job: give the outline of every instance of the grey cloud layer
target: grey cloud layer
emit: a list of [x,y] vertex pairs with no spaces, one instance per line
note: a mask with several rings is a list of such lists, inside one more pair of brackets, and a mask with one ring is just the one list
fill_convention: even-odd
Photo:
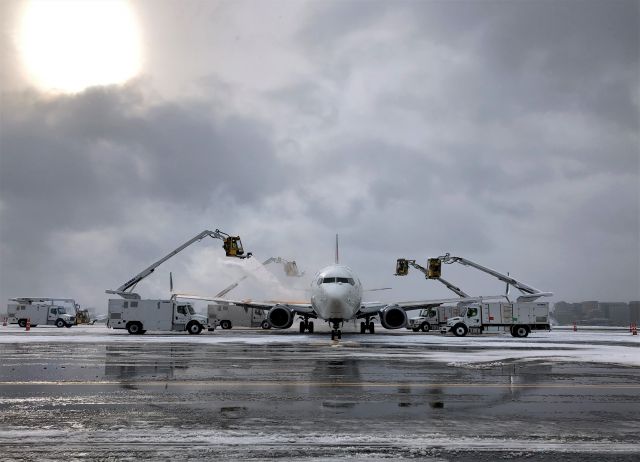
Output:
[[[349,261],[370,284],[402,287],[395,299],[429,295],[422,281],[402,282],[388,278],[398,256],[423,258],[450,249],[526,277],[534,284],[569,298],[639,299],[640,207],[638,139],[638,3],[637,2],[325,2],[306,5],[284,51],[307,63],[306,73],[292,73],[286,82],[266,90],[247,88],[247,81],[211,68],[207,74],[184,77],[200,83],[201,96],[164,100],[147,95],[154,79],[134,81],[127,86],[91,89],[76,96],[45,97],[32,91],[3,92],[0,149],[0,297],[64,290],[67,295],[81,287],[86,303],[103,304],[103,289],[118,282],[205,227],[217,226],[242,234],[246,244],[263,256],[278,254],[305,262],[308,272],[330,261],[332,233],[341,232]],[[206,40],[188,50],[195,61],[212,55]],[[474,277],[460,276],[469,289],[488,292]],[[162,61],[171,63],[171,53],[185,54],[185,49],[168,50]],[[261,61],[268,72],[269,56],[246,56]],[[179,264],[184,273],[194,261],[190,256]],[[213,286],[221,288],[230,276],[222,276]],[[153,18],[150,4],[140,10]],[[603,279],[596,269],[608,268]]]

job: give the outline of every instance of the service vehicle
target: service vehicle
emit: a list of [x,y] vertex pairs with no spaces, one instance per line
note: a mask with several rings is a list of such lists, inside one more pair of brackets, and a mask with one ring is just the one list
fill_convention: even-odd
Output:
[[[270,329],[271,325],[267,318],[267,311],[263,310],[246,307],[242,309],[234,306],[230,308],[229,303],[208,304],[208,314],[211,324],[219,325],[223,329],[227,330],[233,327],[261,327],[264,329]],[[262,267],[275,263],[282,264],[286,277],[300,277],[304,275],[304,272],[300,272],[295,261],[289,261],[281,257],[270,257],[262,263]],[[249,275],[244,275],[238,280],[216,294],[215,298],[223,297],[238,286],[241,282],[248,278]]]
[[[448,254],[434,258],[429,258],[427,268],[423,267],[412,260],[401,258],[396,261],[396,276],[407,276],[410,266],[416,268],[424,274],[426,279],[437,280],[459,296],[461,301],[454,306],[442,306],[422,310],[419,317],[410,319],[407,327],[416,332],[420,330],[427,331],[435,325],[439,326],[441,333],[453,332],[456,336],[463,336],[470,332],[476,333],[507,331],[518,337],[525,337],[533,330],[539,329],[550,330],[549,303],[536,301],[540,298],[554,295],[550,292],[543,292],[512,277],[462,257],[455,257]],[[441,277],[442,263],[447,264],[456,263],[476,269],[506,283],[506,290],[503,296],[505,302],[487,302],[481,301],[463,302],[462,299],[469,297],[463,290]],[[509,298],[509,291],[512,286],[519,290],[520,294],[513,303]],[[486,300],[496,297],[478,297]]]
[[473,303],[464,307],[459,316],[448,319],[446,325],[440,328],[440,332],[444,334],[451,332],[456,336],[462,337],[470,333],[487,333],[510,332],[513,337],[527,337],[533,330],[550,330],[549,311],[549,302],[499,302]]
[[415,332],[428,332],[431,330],[438,330],[441,326],[446,325],[447,319],[454,317],[459,316],[462,308],[459,306],[440,306],[421,310],[419,316],[409,318],[407,324],[407,329],[412,330]]
[[264,329],[270,329],[271,325],[267,318],[267,311],[248,307],[242,307],[230,306],[230,304],[216,303],[218,304],[209,304],[207,308],[207,312],[209,319],[210,325],[218,325],[223,329],[227,330],[233,327],[261,327]]
[[[215,231],[205,230],[187,241],[124,283],[115,290],[107,290],[106,293],[119,295],[122,299],[109,299],[107,326],[116,329],[126,329],[131,334],[143,334],[148,330],[171,331],[186,331],[192,334],[200,334],[203,329],[214,330],[216,325],[210,325],[207,316],[196,314],[192,304],[185,302],[178,302],[175,296],[169,300],[155,299],[142,299],[139,294],[132,292],[136,285],[154,272],[157,267],[194,243],[206,237],[223,240],[223,246],[226,256],[240,258],[250,258],[252,253],[245,253],[239,236],[232,236],[217,229]],[[171,278],[171,291],[174,285]]]
[[143,335],[147,330],[166,331],[186,331],[190,334],[200,334],[204,328],[210,329],[208,317],[197,314],[190,303],[179,302],[174,299],[170,300],[134,299],[109,299],[107,326],[114,329],[125,329],[132,335]]
[[21,327],[26,327],[28,321],[31,328],[40,325],[54,325],[60,328],[73,326],[77,320],[75,314],[79,306],[73,299],[39,298],[31,297],[12,298],[10,301],[15,302],[8,305],[8,313],[10,323],[16,323]]

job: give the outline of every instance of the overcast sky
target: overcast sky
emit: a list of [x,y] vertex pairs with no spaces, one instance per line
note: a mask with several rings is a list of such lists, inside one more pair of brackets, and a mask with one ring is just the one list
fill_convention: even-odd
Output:
[[[2,89],[0,132],[0,298],[23,296],[74,296],[82,305],[106,310],[105,289],[114,289],[149,264],[205,228],[241,235],[245,247],[261,260],[274,255],[297,260],[308,276],[333,259],[334,234],[340,233],[342,262],[353,267],[366,287],[394,287],[374,297],[388,301],[436,298],[452,294],[415,272],[403,279],[392,276],[398,256],[421,260],[449,252],[510,273],[538,289],[555,292],[554,300],[640,300],[639,3],[635,1],[402,2],[344,1],[185,2],[148,0],[133,5],[142,36],[143,66],[139,76],[123,84],[89,88],[77,94],[50,93],[36,88],[25,75],[16,37],[21,8],[17,1],[0,2]],[[245,263],[224,259],[221,242],[208,239],[190,247],[137,288],[146,297],[168,296],[168,272],[172,270],[178,291],[213,294],[243,274]],[[474,295],[502,292],[501,283],[466,268],[445,267],[443,275]],[[255,280],[238,289],[235,296],[276,296]]]

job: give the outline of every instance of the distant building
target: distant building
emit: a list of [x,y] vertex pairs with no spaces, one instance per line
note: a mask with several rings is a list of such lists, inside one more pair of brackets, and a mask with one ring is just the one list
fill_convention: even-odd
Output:
[[640,301],[632,301],[629,303],[630,317],[630,322],[632,323],[636,323],[640,322]]
[[638,323],[640,316],[640,301],[633,301],[628,304],[623,302],[609,302],[587,301],[575,303],[569,303],[562,301],[554,304],[554,316],[559,325],[570,325],[575,322],[584,325],[596,325],[627,326],[632,322]]

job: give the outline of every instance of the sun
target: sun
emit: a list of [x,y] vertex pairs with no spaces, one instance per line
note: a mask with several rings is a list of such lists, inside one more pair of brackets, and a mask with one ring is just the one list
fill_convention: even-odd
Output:
[[79,92],[90,86],[105,85],[122,83],[137,75],[141,67],[141,43],[138,25],[131,7],[128,2],[121,0],[32,0],[24,6],[20,30],[19,47],[25,69],[32,83],[44,90],[71,93]]

